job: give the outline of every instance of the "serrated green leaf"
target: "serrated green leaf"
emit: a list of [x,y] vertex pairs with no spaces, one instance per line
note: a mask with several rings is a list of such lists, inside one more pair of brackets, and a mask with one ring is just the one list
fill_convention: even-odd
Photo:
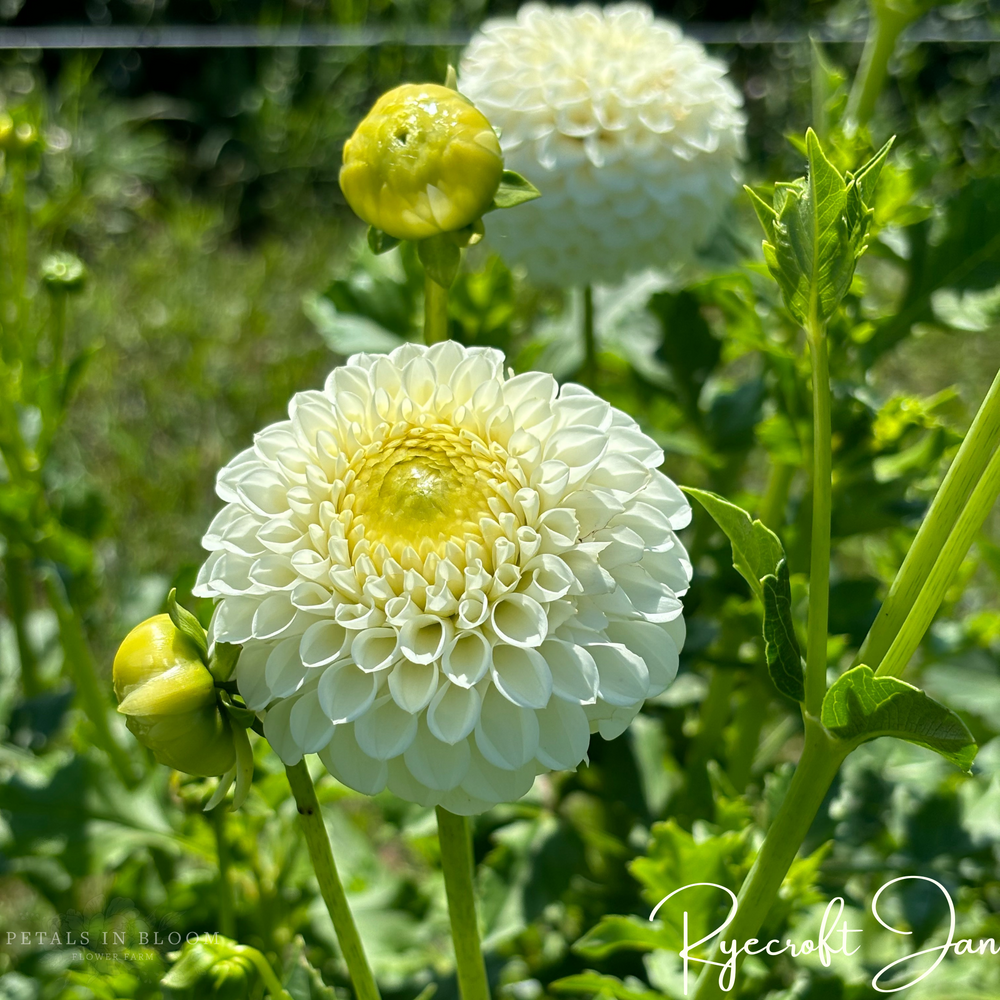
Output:
[[965,771],[969,771],[978,748],[972,735],[962,720],[953,712],[933,699],[921,690],[894,677],[879,677],[865,664],[847,671],[831,686],[824,699],[821,715],[822,724],[837,737],[855,745],[883,736],[892,736],[933,750]]
[[500,209],[508,209],[535,199],[541,196],[541,192],[523,176],[512,170],[503,170],[500,183],[491,205],[487,208],[487,212]]
[[441,234],[417,242],[418,256],[428,275],[441,287],[448,288],[453,284],[461,262],[461,249],[449,238],[449,234]]
[[177,629],[194,647],[203,663],[208,667],[208,649],[206,632],[196,617],[189,611],[178,603],[176,597],[176,589],[172,589],[167,598],[167,612],[172,622]]
[[769,241],[774,239],[773,227],[776,216],[774,209],[764,199],[748,186],[744,184],[744,190],[749,198],[760,223],[766,234]]
[[393,249],[400,244],[400,240],[380,230],[373,226],[370,226],[367,232],[367,239],[368,245],[374,254],[379,255],[383,254]]
[[751,193],[753,203],[767,238],[763,244],[765,262],[781,290],[786,306],[800,324],[807,327],[814,321],[824,322],[831,316],[850,287],[857,259],[865,249],[871,215],[868,205],[888,150],[888,145],[847,182],[827,157],[816,134],[810,128],[806,135],[804,146],[809,162],[808,176],[791,182],[776,184],[770,210],[774,216],[772,220],[762,199]]
[[685,487],[684,491],[699,502],[728,537],[732,545],[734,566],[747,581],[757,596],[763,601],[764,597],[762,578],[777,573],[779,565],[784,558],[784,550],[778,537],[759,520],[755,520],[745,511],[721,497],[711,492]]
[[765,575],[762,580],[764,612],[763,619],[763,635],[765,642],[765,655],[769,674],[776,688],[783,694],[796,701],[803,701],[805,696],[801,653],[795,633],[791,609],[791,595],[789,577],[786,561],[782,559],[778,565],[776,573]]

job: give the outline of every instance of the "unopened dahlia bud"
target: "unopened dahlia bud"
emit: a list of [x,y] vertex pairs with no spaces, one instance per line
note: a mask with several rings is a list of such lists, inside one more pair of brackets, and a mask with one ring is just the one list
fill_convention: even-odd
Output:
[[119,712],[126,716],[128,728],[142,744],[149,748],[161,763],[192,775],[220,776],[234,766],[236,757],[231,726],[219,710],[213,678],[190,640],[179,632],[168,615],[162,614],[149,619],[132,630],[122,643],[114,660],[113,679]]
[[459,84],[499,131],[506,168],[516,170],[544,192],[544,197],[511,217],[502,212],[490,223],[489,240],[510,261],[525,264],[533,281],[561,286],[613,282],[632,272],[688,261],[710,235],[735,192],[745,124],[741,96],[726,77],[726,67],[673,24],[655,17],[649,7],[639,4],[554,8],[530,2],[513,18],[489,19],[470,43],[460,64]]
[[163,984],[173,989],[193,991],[192,995],[217,1000],[241,1000],[249,996],[259,980],[258,963],[263,959],[256,950],[217,935],[204,935],[197,939],[186,943],[178,955],[176,963],[163,979]]
[[426,348],[408,343],[387,355],[357,354],[331,373],[323,390],[296,394],[287,419],[266,428],[218,474],[217,492],[226,504],[203,538],[209,553],[194,593],[219,600],[211,627],[214,641],[242,646],[235,677],[248,709],[265,713],[264,735],[287,765],[316,752],[337,779],[369,795],[387,788],[405,799],[467,815],[522,796],[542,771],[576,768],[586,757],[592,732],[610,740],[624,732],[647,698],[660,694],[675,677],[685,633],[681,602],[693,570],[677,533],[690,521],[690,506],[660,469],[664,453],[629,417],[586,389],[534,371],[511,376],[500,351],[445,342]]
[[382,95],[345,145],[339,183],[349,204],[363,220],[399,240],[419,240],[462,229],[477,220],[489,208],[500,183],[503,167],[499,141],[488,120],[469,100],[448,87],[433,84],[405,84]]

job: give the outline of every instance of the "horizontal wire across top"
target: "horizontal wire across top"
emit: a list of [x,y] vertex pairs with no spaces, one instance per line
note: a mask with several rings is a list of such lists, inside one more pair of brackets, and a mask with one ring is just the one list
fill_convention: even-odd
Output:
[[[391,44],[413,47],[465,46],[471,36],[471,31],[427,27],[359,26],[323,26],[279,27],[226,25],[107,26],[0,27],[0,50],[41,49],[156,49],[297,48],[360,48]],[[843,25],[773,25],[750,23],[691,23],[682,26],[687,35],[708,44],[733,44],[747,46],[805,42],[812,38],[822,42],[858,43],[866,39],[866,23]],[[980,18],[956,21],[930,16],[909,28],[904,35],[909,41],[919,43],[1000,43],[1000,27]]]

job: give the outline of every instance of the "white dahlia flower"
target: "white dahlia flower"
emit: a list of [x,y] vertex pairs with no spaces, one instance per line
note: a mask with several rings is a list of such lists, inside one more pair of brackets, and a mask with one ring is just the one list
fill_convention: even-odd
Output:
[[460,64],[459,86],[500,133],[505,164],[537,185],[543,196],[515,214],[491,214],[487,229],[492,245],[510,261],[524,263],[534,280],[563,286],[614,282],[632,272],[686,262],[711,234],[736,188],[745,126],[741,95],[726,78],[726,67],[668,21],[657,19],[645,4],[620,4],[602,9],[588,3],[571,9],[528,3],[512,18],[489,19],[470,43]]
[[592,731],[612,739],[628,726],[646,698],[661,691],[674,677],[684,634],[680,597],[688,588],[692,568],[675,531],[689,522],[691,508],[675,485],[657,469],[664,455],[631,419],[579,385],[559,385],[546,373],[505,376],[500,352],[444,342],[429,348],[407,344],[384,356],[358,354],[330,374],[323,391],[300,392],[291,400],[289,420],[269,426],[219,473],[217,491],[226,504],[203,538],[209,555],[194,593],[219,600],[210,637],[243,646],[235,676],[248,707],[264,713],[264,733],[286,764],[315,751],[338,780],[367,794],[387,787],[405,799],[467,815],[524,795],[541,771],[576,768],[586,757]]

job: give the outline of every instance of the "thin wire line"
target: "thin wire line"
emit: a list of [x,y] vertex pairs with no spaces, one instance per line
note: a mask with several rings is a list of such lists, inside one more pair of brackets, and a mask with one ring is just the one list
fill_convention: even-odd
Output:
[[[463,46],[471,36],[470,31],[424,28],[306,26],[277,28],[227,25],[184,26],[174,25],[161,27],[85,26],[0,27],[0,50],[39,49],[155,49],[294,48],[356,48],[392,44],[414,47]],[[787,43],[803,43],[811,37],[823,42],[862,43],[867,25],[818,26],[696,23],[684,25],[685,34],[708,44],[765,45]],[[931,17],[911,27],[905,36],[911,43],[1000,43],[1000,29],[984,20],[949,21]]]

